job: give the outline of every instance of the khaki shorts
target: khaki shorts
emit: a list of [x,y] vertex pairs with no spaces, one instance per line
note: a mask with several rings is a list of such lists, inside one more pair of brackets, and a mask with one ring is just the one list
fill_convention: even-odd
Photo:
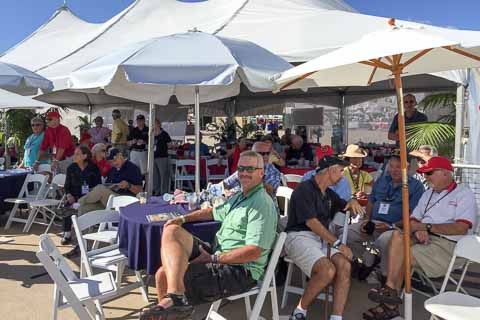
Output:
[[[444,277],[446,273],[456,245],[456,242],[450,241],[442,237],[434,236],[430,236],[430,242],[427,244],[414,244],[411,248],[411,255],[415,258],[417,266],[421,268],[428,278]],[[457,259],[459,266],[461,263],[461,259]]]
[[[312,269],[316,262],[322,258],[327,256],[327,247],[318,235],[310,231],[302,231],[298,232],[291,232],[287,234],[285,245],[285,252],[290,259],[301,269],[303,273],[310,277]],[[339,251],[335,249],[331,249],[331,257]]]

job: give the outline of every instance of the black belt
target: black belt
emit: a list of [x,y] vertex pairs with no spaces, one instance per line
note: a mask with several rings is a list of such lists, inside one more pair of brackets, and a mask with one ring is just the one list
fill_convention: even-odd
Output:
[[429,235],[434,236],[440,238],[441,238],[450,242],[457,243],[457,241],[449,239],[441,235],[433,233],[429,233]]

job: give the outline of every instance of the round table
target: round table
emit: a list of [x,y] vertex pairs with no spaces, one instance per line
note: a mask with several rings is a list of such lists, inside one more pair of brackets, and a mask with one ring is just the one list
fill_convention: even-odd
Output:
[[8,205],[4,203],[4,199],[11,198],[16,198],[18,195],[22,187],[26,177],[31,171],[20,169],[15,169],[13,170],[0,171],[0,214],[7,210]]
[[[120,218],[118,234],[119,238],[119,250],[128,257],[128,266],[135,271],[146,270],[149,275],[154,275],[161,265],[160,250],[164,222],[148,222],[146,216],[152,214],[168,212],[175,210],[185,214],[188,213],[186,205],[169,205],[164,201],[157,198],[154,204],[149,198],[149,203],[142,205],[138,203],[134,203],[126,207],[120,208]],[[220,227],[220,223],[216,221],[207,221],[203,222],[186,223],[183,226],[186,230],[206,242],[213,243],[216,233]]]

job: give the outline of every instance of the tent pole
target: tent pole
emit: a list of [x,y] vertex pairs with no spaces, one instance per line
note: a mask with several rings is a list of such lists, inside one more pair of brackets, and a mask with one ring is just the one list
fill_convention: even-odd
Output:
[[341,106],[343,117],[343,122],[342,124],[343,128],[342,132],[343,132],[342,141],[344,145],[348,145],[349,131],[348,110],[347,110],[345,102],[345,92],[342,92],[341,95]]
[[460,84],[457,86],[456,97],[456,104],[455,102],[456,109],[456,113],[455,136],[455,150],[454,163],[463,163],[463,147],[462,140],[464,124],[465,100],[465,85]]
[[148,196],[152,196],[153,192],[153,176],[154,169],[153,171],[154,161],[154,144],[155,140],[154,136],[155,128],[156,108],[155,104],[151,103],[149,105],[149,134],[148,138],[147,169],[147,173],[145,177],[146,181],[146,189]]
[[409,202],[407,166],[407,154],[406,143],[405,124],[402,80],[401,78],[402,68],[394,65],[393,68],[393,74],[395,78],[395,84],[397,96],[398,118],[399,131],[400,149],[400,153],[402,176],[402,201],[404,241],[404,263],[405,273],[404,277],[405,289],[404,312],[406,320],[412,320],[412,301],[411,278],[411,268],[410,245],[410,225]]
[[199,110],[200,106],[199,87],[195,85],[195,110],[194,108],[195,116],[195,192],[200,192],[200,114]]

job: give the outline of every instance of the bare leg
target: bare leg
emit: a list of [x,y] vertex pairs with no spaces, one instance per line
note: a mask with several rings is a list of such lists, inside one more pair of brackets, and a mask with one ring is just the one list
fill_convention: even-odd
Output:
[[163,229],[161,251],[162,263],[164,272],[165,272],[167,284],[167,293],[183,294],[185,291],[184,282],[183,282],[185,273],[188,267],[188,261],[192,251],[193,241],[192,235],[178,225],[170,225]]
[[311,305],[321,291],[330,283],[331,283],[335,276],[335,266],[330,262],[328,258],[324,257],[318,260],[314,265],[312,269],[310,281],[309,281],[299,302],[298,306],[305,310]]
[[396,230],[393,233],[390,241],[389,250],[387,273],[387,280],[386,285],[390,287],[398,290],[401,288],[404,278],[404,262],[405,258],[404,253],[404,249],[403,234]]
[[342,254],[336,253],[331,259],[331,260],[335,267],[336,271],[334,282],[334,290],[333,315],[337,315],[342,316],[343,314],[348,297],[350,288],[351,272],[351,264]]
[[160,304],[160,300],[167,294],[167,281],[166,274],[163,268],[164,267],[160,267],[156,273],[155,276],[156,284],[156,288],[158,301]]

